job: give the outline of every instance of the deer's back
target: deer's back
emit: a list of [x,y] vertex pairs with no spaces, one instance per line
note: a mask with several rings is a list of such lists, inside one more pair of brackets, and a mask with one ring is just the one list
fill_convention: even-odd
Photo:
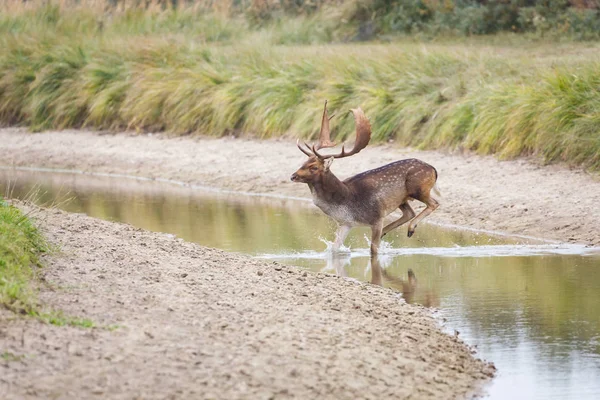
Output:
[[404,185],[408,184],[408,189],[417,189],[413,186],[418,183],[419,178],[425,178],[433,173],[434,178],[437,179],[437,172],[434,167],[418,159],[411,158],[390,163],[385,165],[356,175],[345,180],[344,183],[353,186],[361,187],[362,186],[368,186],[372,188],[382,188],[396,184]]
[[418,159],[404,159],[356,175],[343,181],[351,190],[354,204],[358,209],[362,209],[364,223],[369,223],[373,220],[386,216],[411,198],[419,199],[425,191],[429,193],[437,178],[437,172],[434,167]]

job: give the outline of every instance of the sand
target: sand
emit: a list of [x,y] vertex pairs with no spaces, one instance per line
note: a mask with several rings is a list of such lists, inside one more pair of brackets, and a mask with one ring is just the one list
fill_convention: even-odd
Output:
[[430,399],[471,397],[481,392],[482,386],[495,372],[493,365],[478,360],[460,339],[443,333],[427,309],[405,303],[399,293],[374,285],[348,280],[334,275],[310,273],[299,269],[188,243],[171,235],[144,231],[130,226],[61,211],[35,208],[32,214],[47,238],[61,250],[44,258],[45,267],[40,271],[40,301],[48,308],[62,310],[65,315],[89,318],[96,324],[96,328],[56,327],[0,309],[0,351],[11,356],[0,360],[0,398],[5,399],[174,399],[178,398],[215,399],[330,398],[341,399],[372,398],[399,398]]

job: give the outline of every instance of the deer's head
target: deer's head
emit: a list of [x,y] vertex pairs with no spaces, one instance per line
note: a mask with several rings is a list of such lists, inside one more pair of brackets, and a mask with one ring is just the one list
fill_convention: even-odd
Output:
[[325,101],[321,127],[319,138],[319,142],[315,145],[310,146],[304,142],[304,148],[297,140],[297,147],[310,158],[291,176],[291,180],[295,182],[310,183],[319,181],[323,175],[329,172],[329,169],[335,158],[344,158],[358,153],[368,145],[371,135],[371,128],[369,122],[361,108],[349,110],[354,114],[356,129],[356,140],[352,150],[346,153],[343,145],[340,154],[323,155],[318,152],[321,148],[334,147],[335,143],[331,142],[330,137],[330,133],[329,122],[332,117],[328,117],[327,106],[327,101]]
[[329,171],[329,168],[335,158],[331,157],[325,159],[317,157],[318,156],[311,155],[307,161],[293,174],[292,173],[291,179],[293,182],[310,183],[319,181],[321,177]]

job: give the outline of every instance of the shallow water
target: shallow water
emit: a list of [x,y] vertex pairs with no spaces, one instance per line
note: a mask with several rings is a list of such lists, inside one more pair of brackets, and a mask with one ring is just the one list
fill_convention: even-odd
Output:
[[[458,331],[466,342],[477,346],[479,356],[495,363],[500,373],[488,388],[490,399],[567,399],[600,398],[600,250],[583,247],[512,238],[422,224],[411,239],[406,238],[406,226],[387,236],[383,254],[372,262],[368,252],[367,229],[354,229],[347,241],[349,250],[335,257],[326,251],[328,239],[333,238],[335,224],[308,203],[291,200],[267,201],[261,198],[207,193],[197,189],[148,182],[82,175],[0,171],[0,192],[18,198],[31,197],[41,204],[54,204],[67,211],[82,212],[95,217],[124,222],[149,230],[173,233],[188,241],[297,265],[316,271],[330,272],[391,287],[402,292],[406,301],[436,308],[440,320],[449,332]],[[409,279],[409,269],[415,277]]]

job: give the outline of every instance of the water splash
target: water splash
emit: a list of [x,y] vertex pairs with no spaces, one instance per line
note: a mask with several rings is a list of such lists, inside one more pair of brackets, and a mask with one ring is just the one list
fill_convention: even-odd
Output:
[[336,251],[332,250],[335,243],[324,238],[320,236],[318,238],[320,241],[326,245],[326,249],[325,249],[324,253],[330,254],[331,253],[339,253],[343,254],[346,253],[350,254],[352,252],[350,247],[348,247],[342,244],[338,250]]
[[[388,253],[392,253],[395,250],[391,242],[388,242],[383,239],[381,239],[378,251],[380,256]],[[367,244],[367,246],[370,250],[371,244],[371,239],[365,233],[364,238]]]
[[[379,257],[383,265],[387,264],[386,259],[400,256],[423,255],[428,255],[440,257],[454,257],[458,258],[473,257],[501,257],[524,256],[557,255],[572,255],[591,256],[600,254],[600,247],[587,247],[583,245],[568,244],[518,245],[494,245],[472,246],[434,247],[394,248],[387,243],[380,247]],[[325,259],[330,252],[318,252],[310,251],[293,252],[278,254],[260,254],[257,258],[270,259]],[[370,256],[370,247],[348,249],[345,254],[349,254],[350,258]]]

